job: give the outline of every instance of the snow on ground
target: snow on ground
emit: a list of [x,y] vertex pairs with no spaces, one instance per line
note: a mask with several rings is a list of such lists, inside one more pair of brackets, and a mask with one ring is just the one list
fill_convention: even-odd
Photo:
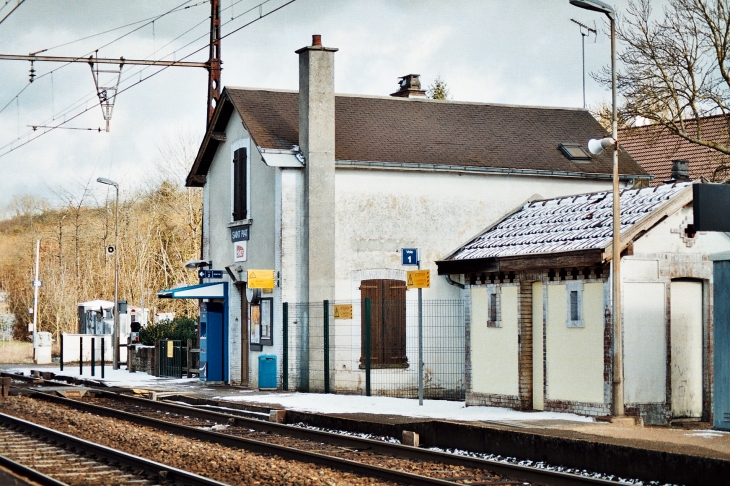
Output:
[[[178,384],[183,385],[197,383],[199,378],[194,378],[172,379],[152,376],[144,372],[139,371],[132,373],[125,369],[114,370],[111,365],[106,365],[104,371],[105,376],[103,381],[109,386],[128,387],[132,387],[136,388],[150,386],[161,385]],[[31,370],[37,370],[47,372],[52,372],[57,375],[88,379],[101,381],[101,367],[97,366],[95,372],[95,376],[91,377],[91,370],[90,366],[85,365],[83,369],[83,374],[79,374],[79,367],[66,365],[61,372],[59,367],[36,366],[16,367],[11,367],[3,369],[3,371],[10,372],[21,372],[26,376],[30,375]]]
[[370,397],[354,395],[345,395],[302,393],[271,393],[265,394],[238,396],[219,396],[214,399],[226,401],[241,401],[274,404],[278,404],[287,409],[319,413],[361,413],[404,416],[466,421],[511,421],[560,420],[586,422],[594,422],[593,418],[566,413],[548,412],[523,412],[505,408],[477,406],[466,407],[463,402],[440,400],[424,400],[423,406],[418,406],[418,400],[387,397]]

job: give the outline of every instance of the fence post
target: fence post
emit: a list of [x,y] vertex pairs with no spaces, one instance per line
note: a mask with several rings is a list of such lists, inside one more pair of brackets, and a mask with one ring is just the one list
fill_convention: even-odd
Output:
[[83,373],[83,335],[78,338],[80,339],[79,352],[79,374],[82,375]]
[[371,396],[371,299],[366,297],[365,302],[365,369],[366,391],[366,396]]
[[282,365],[283,370],[282,384],[283,390],[287,391],[289,387],[288,380],[288,360],[289,356],[288,347],[288,331],[289,311],[288,302],[283,302],[283,339],[282,346],[283,344]]
[[60,371],[63,371],[64,363],[63,348],[64,350],[64,335],[65,334],[61,333],[60,338]]
[[105,365],[104,356],[105,338],[102,337],[101,340],[101,378],[104,379],[105,375]]
[[187,378],[191,378],[192,376],[192,350],[191,352],[192,344],[192,339],[188,339],[187,342],[187,358],[186,356],[187,364]]
[[91,339],[91,377],[95,376],[95,339],[93,336]]
[[160,370],[159,363],[161,359],[161,354],[160,341],[159,339],[155,341],[155,355],[153,359],[153,375],[159,378],[159,372]]
[[324,315],[323,330],[324,350],[324,393],[330,393],[329,370],[329,300],[323,300]]

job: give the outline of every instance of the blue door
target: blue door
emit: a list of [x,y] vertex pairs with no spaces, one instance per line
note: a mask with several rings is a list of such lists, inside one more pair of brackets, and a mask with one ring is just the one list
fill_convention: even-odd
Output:
[[719,429],[730,430],[730,261],[714,261],[714,264],[714,352],[714,428]]
[[[223,316],[224,306],[222,303],[210,302],[207,304],[206,345],[206,381],[220,382],[224,381],[224,335]],[[201,342],[202,340],[202,326],[201,328]]]

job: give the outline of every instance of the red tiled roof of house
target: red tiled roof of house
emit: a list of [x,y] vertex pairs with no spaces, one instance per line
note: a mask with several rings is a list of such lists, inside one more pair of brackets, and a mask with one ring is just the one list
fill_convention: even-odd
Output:
[[[619,143],[645,170],[654,176],[651,185],[655,186],[663,183],[671,178],[672,160],[689,160],[690,178],[696,180],[703,176],[712,180],[717,167],[722,164],[730,164],[730,157],[715,150],[692,143],[676,135],[670,133],[666,128],[655,125],[649,125],[621,130],[619,134]],[[723,143],[730,143],[730,137],[727,118],[722,116],[703,117],[701,127],[705,138]],[[730,171],[726,171],[720,174],[720,179],[730,175]]]

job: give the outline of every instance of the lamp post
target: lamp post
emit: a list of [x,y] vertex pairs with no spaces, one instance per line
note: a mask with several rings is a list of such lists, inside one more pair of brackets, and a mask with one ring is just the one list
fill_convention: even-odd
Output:
[[119,334],[118,279],[118,254],[117,250],[118,240],[118,215],[119,193],[119,187],[118,183],[106,178],[98,177],[97,182],[108,185],[114,186],[116,191],[115,212],[115,239],[114,246],[115,268],[114,295],[114,311],[113,313],[114,321],[112,341],[113,351],[113,370],[119,369]]
[[620,293],[620,204],[618,160],[617,121],[616,43],[615,26],[616,18],[614,8],[599,0],[569,0],[572,5],[585,9],[603,13],[609,18],[611,35],[612,106],[612,134],[610,138],[589,141],[588,148],[592,153],[597,154],[609,146],[613,146],[613,240],[612,263],[612,308],[613,350],[612,414],[616,417],[624,416],[622,348]]

